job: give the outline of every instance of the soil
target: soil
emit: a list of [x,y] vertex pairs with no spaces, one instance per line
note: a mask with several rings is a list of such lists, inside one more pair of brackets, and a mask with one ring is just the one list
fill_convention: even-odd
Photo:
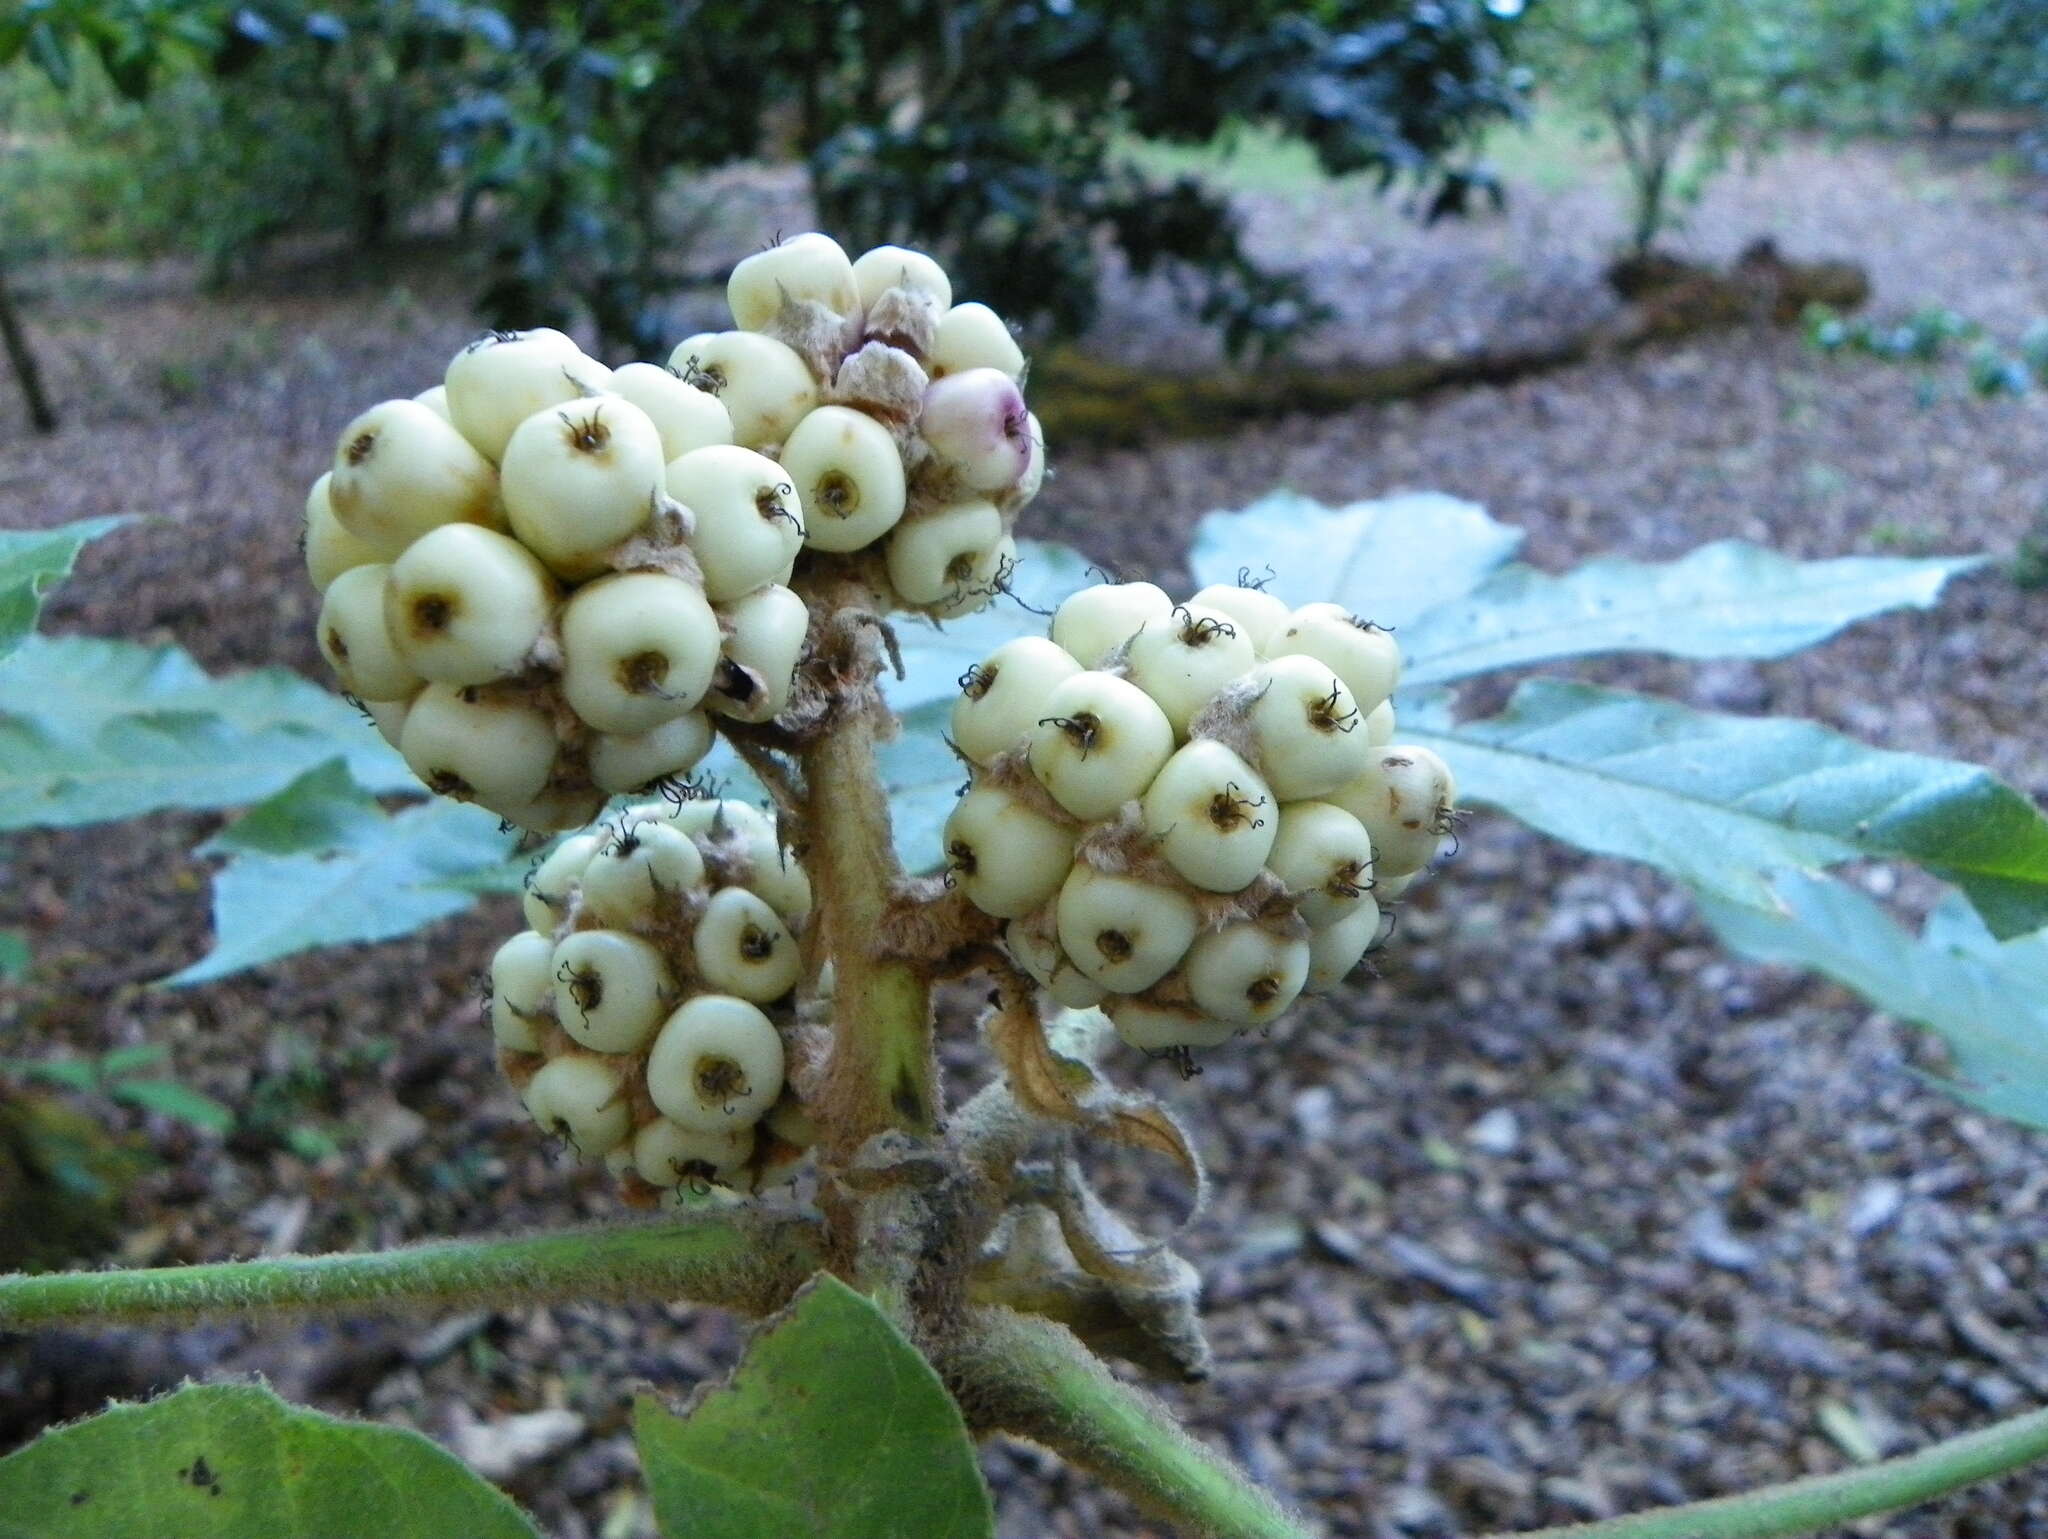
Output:
[[[2048,1140],[1962,1108],[1915,1075],[1941,1066],[1938,1045],[1826,984],[1720,955],[1682,898],[1653,877],[1479,817],[1454,862],[1415,892],[1378,976],[1207,1062],[1191,1082],[1131,1055],[1120,1070],[1164,1096],[1197,1131],[1217,1192],[1182,1244],[1206,1277],[1217,1378],[1164,1393],[1204,1434],[1343,1535],[1454,1535],[1593,1517],[1843,1466],[1857,1449],[1899,1452],[2048,1397]],[[515,914],[501,898],[405,942],[313,955],[189,992],[147,987],[206,948],[206,863],[188,855],[217,817],[13,836],[0,851],[0,924],[29,932],[36,971],[0,994],[10,1054],[166,1044],[179,1077],[247,1112],[227,1142],[124,1108],[95,1110],[146,1137],[163,1163],[135,1192],[119,1261],[158,1264],[514,1230],[617,1213],[602,1178],[543,1149],[490,1067],[470,981]],[[1554,570],[1603,551],[1662,558],[1731,534],[1799,553],[2013,550],[2048,504],[2048,398],[1979,403],[1947,372],[1931,405],[1903,368],[1818,357],[1792,335],[1739,332],[1525,381],[1180,444],[1065,454],[1025,530],[1176,584],[1192,523],[1282,485],[1335,501],[1424,486],[1471,498],[1528,532],[1528,559]],[[429,252],[386,267],[294,267],[234,295],[195,300],[175,274],[39,274],[26,297],[66,427],[51,439],[19,437],[20,403],[0,394],[1,526],[45,525],[117,510],[151,518],[88,552],[48,626],[184,644],[211,668],[279,663],[322,678],[295,541],[298,504],[340,424],[365,402],[422,388],[469,333],[459,272]],[[682,1307],[518,1309],[464,1319],[45,1336],[0,1342],[0,1449],[53,1420],[193,1376],[264,1373],[290,1398],[407,1424],[458,1444],[512,1414],[561,1407],[584,1418],[580,1437],[506,1477],[556,1535],[651,1534],[624,1421],[636,1385],[680,1393],[732,1362],[742,1338],[728,1319]],[[1244,194],[1255,237],[1279,260],[1305,252],[1343,317],[1309,352],[1335,361],[1534,336],[1608,313],[1600,272],[1620,226],[1608,182],[1518,187],[1504,219],[1423,233],[1357,190]],[[2048,310],[2039,192],[1906,146],[1797,147],[1717,186],[1679,244],[1721,261],[1768,232],[1794,257],[1854,257],[1872,270],[1877,313],[1947,303],[2011,337]],[[2048,796],[2040,644],[2048,602],[1988,566],[1932,614],[1887,618],[1791,662],[1690,667],[1610,662],[1580,671],[1722,709],[1811,715],[1877,743],[1989,762],[2036,797]],[[1007,1536],[1156,1534],[1123,1504],[1031,1449],[996,1445],[985,1456]],[[2031,1475],[1852,1532],[1892,1536],[2048,1534],[2048,1478]],[[1097,347],[1127,358],[1204,359],[1155,288],[1124,289]],[[1158,1214],[1180,1198],[1163,1175],[1121,1168],[1119,1194]],[[965,1015],[949,1020],[949,1062],[964,1075],[974,1056]]]

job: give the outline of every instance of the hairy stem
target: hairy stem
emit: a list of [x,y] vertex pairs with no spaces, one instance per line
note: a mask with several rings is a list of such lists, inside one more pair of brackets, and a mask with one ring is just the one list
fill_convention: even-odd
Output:
[[63,1325],[180,1323],[203,1318],[450,1308],[595,1299],[685,1299],[759,1315],[780,1308],[822,1263],[816,1221],[792,1214],[708,1211],[656,1224],[570,1229],[509,1238],[448,1241],[386,1251],[278,1258],[151,1269],[0,1277],[0,1331]]
[[1517,1539],[1764,1539],[1829,1531],[1863,1517],[1932,1500],[1979,1481],[2005,1474],[2048,1456],[2048,1410],[2038,1410],[1888,1461],[1828,1475],[1810,1477],[1727,1497],[1593,1523],[1555,1527],[1513,1536]]
[[806,856],[836,973],[834,1035],[828,1120],[833,1143],[845,1155],[874,1134],[892,1128],[928,1136],[938,1123],[929,984],[915,964],[882,954],[890,896],[901,875],[894,851],[889,810],[874,754],[878,725],[886,719],[878,703],[874,709],[850,711],[803,754]]
[[1219,1539],[1308,1539],[1315,1531],[1291,1515],[1234,1464],[1193,1439],[1158,1400],[1120,1382],[1063,1327],[1001,1309],[979,1310],[936,1360],[976,1432],[1004,1432],[1040,1444],[1119,1491],[1180,1532]]

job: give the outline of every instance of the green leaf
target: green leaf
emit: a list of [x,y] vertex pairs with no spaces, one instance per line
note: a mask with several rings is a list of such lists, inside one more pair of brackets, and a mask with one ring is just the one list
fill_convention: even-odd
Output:
[[378,793],[418,788],[405,765],[345,701],[282,669],[266,669],[211,678],[184,652],[101,638],[32,636],[0,666],[0,827],[73,826],[126,818],[167,807],[212,808],[256,801],[339,754],[357,783]]
[[1504,569],[1468,596],[1431,607],[1402,634],[1405,684],[1432,684],[1551,659],[1620,651],[1639,651],[1690,658],[1774,658],[1808,647],[1856,621],[1894,608],[1931,606],[1949,579],[1982,563],[1980,558],[1913,560],[1862,557],[1802,562],[1732,539],[1703,546],[1677,561],[1656,564],[1604,557],[1556,577],[1519,565]]
[[55,1058],[42,1060],[0,1059],[0,1067],[22,1078],[54,1084],[66,1089],[83,1092],[95,1089],[99,1081],[97,1066],[90,1060],[79,1058]]
[[502,865],[517,835],[500,831],[497,819],[480,809],[441,799],[389,816],[367,799],[349,812],[336,805],[332,848],[284,855],[250,852],[237,855],[214,878],[215,947],[207,956],[164,981],[184,986],[217,978],[308,949],[394,938],[468,908],[474,899],[449,884],[472,872]]
[[33,962],[32,948],[26,932],[15,929],[0,930],[0,982],[20,982],[28,976]]
[[1069,594],[1100,579],[1088,571],[1087,557],[1067,546],[1027,540],[1019,542],[1019,556],[1009,595],[1000,596],[984,611],[940,624],[917,616],[897,620],[896,624],[905,672],[903,680],[885,676],[884,689],[891,706],[901,714],[933,701],[950,702],[959,694],[959,676],[997,647],[1022,635],[1045,635],[1051,611]]
[[960,1413],[929,1364],[868,1299],[825,1273],[807,1285],[787,1312],[753,1341],[729,1382],[701,1395],[682,1417],[645,1395],[635,1403],[636,1433],[659,1527],[669,1539],[975,1539],[994,1534],[992,1506]]
[[1478,505],[1437,493],[1412,493],[1333,508],[1292,492],[1280,491],[1237,513],[1211,513],[1199,524],[1190,562],[1198,586],[1271,578],[1270,589],[1292,606],[1319,601],[1337,602],[1378,625],[1405,626],[1432,607],[1469,593],[1515,553],[1522,533],[1494,521]]
[[160,1043],[146,1043],[107,1052],[99,1058],[98,1067],[102,1074],[110,1077],[130,1075],[142,1069],[158,1066],[169,1059],[169,1049]]
[[195,852],[204,855],[268,854],[283,855],[333,850],[347,843],[353,833],[362,826],[364,814],[378,810],[376,799],[356,785],[344,760],[336,757],[314,767],[254,806],[204,844]]
[[1877,902],[1845,883],[1805,871],[1775,875],[1763,909],[1700,894],[1700,910],[1727,947],[1754,960],[1794,965],[1822,973],[1858,992],[1886,1012],[1937,1031],[1951,1050],[1953,1077],[1934,1081],[1962,1099],[1992,1113],[2048,1130],[2048,936],[2035,935],[2001,945],[1993,941],[1958,900],[1943,904],[1918,938],[1891,918]]
[[125,1079],[107,1085],[107,1094],[149,1112],[171,1117],[204,1131],[224,1135],[234,1128],[237,1117],[228,1107],[206,1095],[174,1081]]
[[260,1385],[192,1385],[144,1405],[121,1405],[51,1433],[0,1461],[0,1539],[349,1539],[537,1539],[537,1532],[509,1499],[426,1438],[401,1428],[348,1421],[289,1406]]
[[54,529],[29,531],[0,530],[0,658],[9,655],[36,626],[45,593],[71,573],[77,555],[84,545],[130,520],[115,516],[80,521]]
[[1455,770],[1465,799],[1497,808],[1554,837],[1599,854],[1643,861],[1732,902],[1768,903],[1767,873],[1785,865],[1823,866],[1855,857],[1909,858],[1962,887],[1997,936],[2013,936],[2048,924],[2048,821],[2028,799],[1978,766],[1868,747],[1809,721],[1716,715],[1633,693],[1537,679],[1519,687],[1502,715],[1453,727],[1426,709],[1404,719],[1402,737],[1436,749]]

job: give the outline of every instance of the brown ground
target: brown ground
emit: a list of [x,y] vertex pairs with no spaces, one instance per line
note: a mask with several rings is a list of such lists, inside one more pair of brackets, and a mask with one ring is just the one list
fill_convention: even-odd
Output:
[[[1459,859],[1412,902],[1380,977],[1176,1082],[1161,1065],[1125,1064],[1194,1123],[1219,1192],[1185,1244],[1208,1278],[1220,1376],[1169,1397],[1263,1478],[1349,1535],[1444,1535],[1568,1520],[1841,1466],[1844,1418],[1892,1452],[2048,1397],[2048,1144],[1924,1089],[1910,1070],[1940,1061],[1927,1042],[1835,989],[1719,956],[1681,899],[1647,874],[1569,854],[1496,819],[1476,819]],[[205,948],[205,867],[184,854],[217,820],[183,817],[7,842],[0,922],[31,931],[37,976],[0,994],[10,1052],[165,1042],[182,1077],[262,1117],[226,1145],[138,1118],[168,1165],[138,1196],[126,1260],[158,1263],[505,1230],[615,1212],[601,1180],[544,1154],[490,1070],[468,983],[513,913],[501,900],[410,942],[311,957],[187,994],[143,987]],[[1816,358],[1792,338],[1739,335],[1498,389],[1263,428],[1221,441],[1064,456],[1028,530],[1173,579],[1193,520],[1282,484],[1334,500],[1427,486],[1471,497],[1530,532],[1530,558],[1553,569],[1605,549],[1662,557],[1731,533],[1812,555],[1879,549],[2009,551],[2048,501],[2048,403],[1919,405],[1903,370]],[[43,525],[116,509],[160,517],[89,554],[50,624],[184,644],[212,667],[282,661],[319,676],[294,545],[296,504],[338,425],[363,403],[422,386],[469,331],[452,278],[425,261],[397,274],[297,271],[224,301],[194,302],[177,283],[67,279],[37,316],[68,426],[53,440],[0,439],[0,525]],[[37,1340],[0,1345],[0,1447],[45,1419],[193,1374],[266,1371],[285,1394],[450,1434],[460,1419],[563,1405],[589,1418],[578,1442],[509,1482],[557,1534],[642,1533],[623,1411],[635,1383],[682,1390],[733,1357],[732,1325],[685,1309],[510,1311],[441,1329],[383,1324]],[[1988,760],[2037,796],[2048,794],[2039,645],[2048,601],[1991,572],[1966,582],[1936,616],[1890,619],[1788,664],[1590,669],[1726,709],[1808,713],[1880,743]],[[1793,255],[1853,255],[1872,266],[1880,311],[1947,302],[2012,334],[2048,309],[2048,245],[2028,196],[1991,174],[1896,148],[1794,151],[1723,187],[1696,216],[1691,247],[1720,256],[1773,229]],[[1335,357],[1455,344],[1601,313],[1597,267],[1616,217],[1600,183],[1523,190],[1505,221],[1423,236],[1358,196],[1253,195],[1247,205],[1277,252],[1311,249],[1348,322],[1315,346]],[[993,1449],[1006,1536],[1146,1534],[1125,1508],[1029,1450]],[[2033,1476],[1857,1532],[1901,1536],[2048,1533],[2048,1479]],[[1143,356],[1163,346],[1148,294],[1105,345]],[[318,1126],[345,1152],[314,1162],[285,1151],[281,1131]]]

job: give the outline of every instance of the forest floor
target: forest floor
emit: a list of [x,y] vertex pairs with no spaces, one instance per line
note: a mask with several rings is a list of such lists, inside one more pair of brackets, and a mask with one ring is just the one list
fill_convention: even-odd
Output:
[[[1939,1049],[1833,987],[1719,954],[1684,898],[1642,871],[1569,853],[1497,818],[1473,818],[1458,858],[1416,892],[1380,973],[1180,1080],[1132,1055],[1120,1069],[1165,1096],[1198,1133],[1217,1196],[1182,1242],[1206,1278],[1218,1376],[1166,1396],[1277,1491],[1318,1511],[1337,1535],[1449,1535],[1580,1519],[1840,1467],[1857,1451],[1900,1451],[2048,1397],[2048,1140],[1967,1110],[1915,1077]],[[1194,521],[1283,485],[1334,502],[1423,487],[1469,497],[1528,533],[1527,558],[1553,571],[1603,551],[1661,558],[1730,535],[1804,554],[1985,551],[2000,557],[1933,612],[1874,622],[1800,659],[1764,665],[1601,664],[1582,671],[1725,710],[1807,714],[1880,744],[1984,761],[2044,798],[2048,593],[2018,588],[2002,564],[2048,507],[2048,399],[1975,401],[1960,374],[1820,357],[1793,335],[1738,332],[1486,388],[1189,442],[1067,453],[1023,530],[1173,584]],[[193,816],[9,839],[0,852],[0,924],[28,932],[34,972],[0,990],[0,1038],[10,1056],[165,1043],[180,1077],[246,1113],[225,1143],[125,1109],[94,1109],[145,1132],[164,1164],[139,1186],[121,1259],[134,1265],[352,1247],[603,1217],[620,1211],[603,1178],[545,1150],[492,1070],[471,981],[516,910],[500,898],[409,941],[310,956],[190,992],[148,988],[207,947],[207,865],[187,853],[220,819]],[[355,409],[429,384],[472,328],[449,264],[426,256],[398,268],[277,272],[226,296],[194,298],[174,274],[43,273],[34,320],[67,426],[44,441],[19,436],[20,403],[0,393],[0,527],[37,526],[118,510],[155,517],[90,549],[47,625],[184,645],[213,669],[281,662],[322,679],[295,541],[302,493]],[[517,1310],[447,1322],[356,1323],[0,1340],[0,1450],[49,1420],[191,1376],[263,1372],[289,1397],[405,1423],[488,1456],[501,1417],[559,1408],[567,1444],[508,1472],[505,1483],[564,1538],[650,1534],[625,1422],[636,1385],[679,1393],[733,1361],[739,1329],[707,1311],[597,1307]],[[1256,241],[1278,261],[1308,260],[1342,317],[1309,356],[1348,359],[1538,335],[1606,312],[1600,269],[1621,225],[1611,177],[1559,147],[1510,171],[1506,215],[1424,232],[1354,185],[1326,186],[1287,166],[1230,168]],[[1796,146],[1718,184],[1676,245],[1719,258],[1768,233],[1792,255],[1867,263],[1881,316],[1943,303],[2012,338],[2048,309],[2042,197],[1990,167],[1904,145]],[[998,1445],[985,1456],[1009,1539],[1158,1532],[1038,1452]],[[1854,1532],[1902,1537],[2048,1533],[2048,1480],[2033,1476]],[[1097,346],[1192,368],[1209,358],[1155,287],[1122,289]],[[762,177],[741,206],[787,229],[787,184]]]

